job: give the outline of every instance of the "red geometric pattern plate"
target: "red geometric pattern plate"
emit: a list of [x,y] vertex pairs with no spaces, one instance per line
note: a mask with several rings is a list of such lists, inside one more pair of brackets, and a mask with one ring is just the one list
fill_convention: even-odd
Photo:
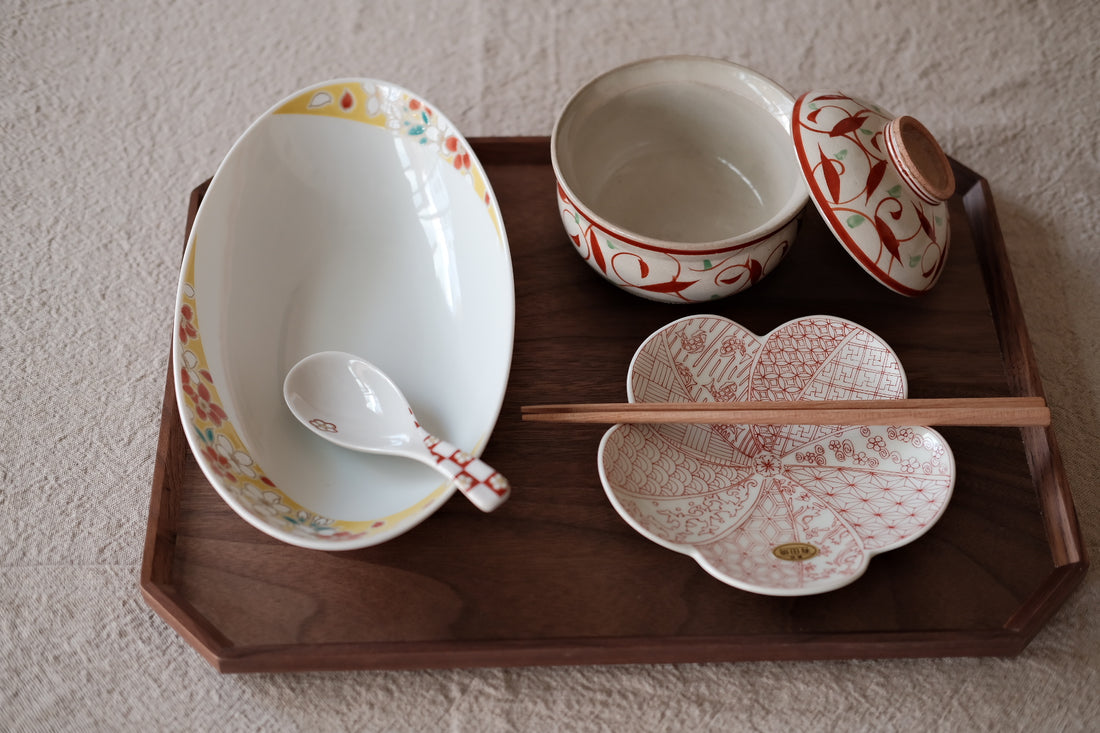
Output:
[[[911,542],[930,528],[944,512],[955,484],[955,463],[949,447],[936,430],[912,426],[636,425],[616,425],[605,434],[599,449],[599,472],[609,500],[628,523],[653,542],[694,557],[708,573],[733,586],[761,594],[787,596],[820,593],[848,585],[865,571],[872,556]],[[630,366],[627,389],[630,402],[876,399],[905,398],[906,378],[895,352],[872,332],[843,319],[820,315],[791,321],[761,338],[726,318],[690,315],[658,330],[640,346]]]

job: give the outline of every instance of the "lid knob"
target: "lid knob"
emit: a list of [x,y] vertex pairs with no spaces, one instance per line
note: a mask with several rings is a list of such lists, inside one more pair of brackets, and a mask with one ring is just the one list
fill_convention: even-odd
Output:
[[946,200],[955,192],[955,181],[949,161],[938,143],[926,127],[912,116],[901,116],[892,120],[886,127],[884,136],[888,154],[905,182],[920,198],[934,205]]

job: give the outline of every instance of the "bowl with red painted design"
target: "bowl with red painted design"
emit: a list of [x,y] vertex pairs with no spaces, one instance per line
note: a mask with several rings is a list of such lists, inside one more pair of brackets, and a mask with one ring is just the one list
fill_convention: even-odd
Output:
[[[598,467],[607,496],[624,520],[648,540],[696,559],[701,568],[722,582],[746,591],[775,596],[810,595],[834,590],[858,580],[875,556],[916,540],[934,526],[948,506],[957,474],[952,453],[944,438],[931,428],[911,425],[878,426],[621,424],[607,431],[598,450]],[[725,317],[701,315],[679,319],[658,330],[640,346],[629,368],[627,387],[630,402],[708,402],[900,399],[907,396],[907,380],[897,355],[879,336],[851,321],[828,316],[803,317],[781,325],[761,337]]]
[[774,269],[792,246],[808,196],[790,140],[794,98],[780,86],[751,69],[718,59],[680,56],[642,60],[607,72],[585,85],[566,103],[554,126],[550,152],[557,181],[557,203],[566,232],[580,255],[603,277],[628,292],[650,299],[672,303],[701,302],[732,295],[751,286]]

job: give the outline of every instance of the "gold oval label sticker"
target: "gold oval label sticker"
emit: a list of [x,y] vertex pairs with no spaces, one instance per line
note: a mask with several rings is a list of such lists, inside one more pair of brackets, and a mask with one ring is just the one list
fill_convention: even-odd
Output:
[[819,553],[818,548],[809,544],[796,542],[779,545],[773,548],[772,552],[779,559],[790,561],[803,561],[814,557]]

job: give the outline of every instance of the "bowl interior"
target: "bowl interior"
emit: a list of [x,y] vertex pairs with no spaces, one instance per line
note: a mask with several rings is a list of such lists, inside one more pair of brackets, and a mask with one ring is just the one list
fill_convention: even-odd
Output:
[[[207,381],[225,418],[210,426],[188,405],[195,451],[215,486],[245,518],[282,539],[312,546],[337,534],[353,546],[373,543],[411,527],[449,496],[450,489],[433,470],[410,460],[351,452],[325,442],[297,423],[283,401],[282,382],[289,368],[310,353],[329,350],[349,351],[375,363],[399,385],[425,429],[471,453],[480,454],[499,413],[510,363],[514,312],[510,258],[496,203],[477,161],[447,120],[409,92],[381,82],[355,81],[326,84],[300,93],[257,121],[234,146],[212,182],[197,216],[181,282],[181,309],[190,314],[196,336],[177,343],[177,362],[191,384]],[[248,464],[229,478],[219,471],[219,455],[202,455],[220,440],[231,462]],[[297,515],[321,529],[304,530],[294,522]],[[271,506],[253,500],[257,491]],[[215,414],[199,403],[198,412]]]
[[681,243],[710,243],[765,231],[791,218],[807,201],[789,134],[793,99],[785,90],[748,69],[715,59],[675,57],[648,60],[617,69],[591,82],[574,96],[563,111],[554,132],[553,151],[562,182],[594,216],[628,233],[651,239]]

